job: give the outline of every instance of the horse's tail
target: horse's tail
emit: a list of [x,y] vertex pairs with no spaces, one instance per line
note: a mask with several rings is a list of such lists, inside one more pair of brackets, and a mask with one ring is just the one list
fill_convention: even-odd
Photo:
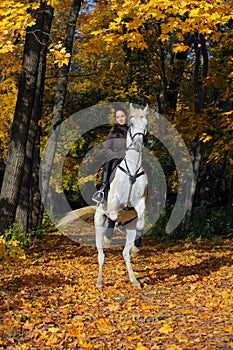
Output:
[[81,219],[87,222],[88,221],[93,221],[94,215],[95,215],[96,207],[94,206],[88,206],[86,207],[80,208],[76,210],[69,212],[62,218],[60,219],[56,225],[57,228],[61,228],[68,224],[69,224],[78,219]]

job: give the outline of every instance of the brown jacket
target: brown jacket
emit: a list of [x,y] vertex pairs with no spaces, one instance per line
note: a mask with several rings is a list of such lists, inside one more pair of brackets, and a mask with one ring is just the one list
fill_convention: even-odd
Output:
[[116,124],[113,129],[108,135],[104,145],[106,152],[111,159],[118,158],[122,158],[125,156],[126,142],[126,138],[128,129],[128,125],[122,125]]

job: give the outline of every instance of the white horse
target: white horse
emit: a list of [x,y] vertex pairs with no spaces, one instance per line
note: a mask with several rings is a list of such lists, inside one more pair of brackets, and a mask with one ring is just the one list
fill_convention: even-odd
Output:
[[148,122],[146,117],[148,105],[144,110],[136,109],[130,103],[129,127],[126,142],[126,153],[124,158],[117,168],[115,174],[114,178],[110,186],[107,202],[99,204],[96,209],[94,220],[96,239],[96,246],[98,251],[99,272],[96,287],[102,287],[103,278],[102,273],[104,262],[103,240],[108,226],[108,217],[112,220],[117,220],[119,211],[125,208],[133,207],[137,213],[137,217],[129,223],[125,225],[126,237],[126,242],[123,251],[123,255],[129,275],[130,280],[134,287],[140,287],[140,283],[135,276],[130,261],[130,251],[134,244],[135,239],[142,236],[145,222],[144,218],[146,206],[147,187],[148,183],[147,177],[142,167],[142,152],[144,139],[147,133]]

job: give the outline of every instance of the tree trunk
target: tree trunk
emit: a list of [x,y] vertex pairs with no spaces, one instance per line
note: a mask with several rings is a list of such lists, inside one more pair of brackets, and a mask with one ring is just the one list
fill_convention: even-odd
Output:
[[28,229],[35,229],[41,226],[42,222],[41,218],[43,214],[41,212],[41,198],[39,184],[39,178],[40,156],[40,127],[37,131],[37,135],[33,154],[33,160],[32,171],[30,191],[29,199],[30,207],[29,205],[28,225]]
[[[199,114],[202,113],[205,102],[206,96],[206,88],[203,84],[204,80],[207,76],[208,72],[208,55],[206,47],[205,39],[202,35],[198,36],[198,34],[197,33],[194,37],[195,60],[194,77],[195,100],[195,113]],[[202,56],[202,61],[201,59]],[[202,70],[201,68],[202,65]]]
[[[158,104],[159,110],[157,111],[161,114],[164,114],[170,118],[168,119],[173,121],[176,110],[178,94],[183,77],[184,70],[186,65],[188,52],[179,52],[175,54],[173,51],[173,47],[176,41],[175,35],[171,40],[170,48],[166,50],[166,54],[162,43],[160,41],[160,51],[161,73],[161,93],[157,97]],[[185,44],[188,44],[189,38],[187,38]],[[159,25],[159,34],[161,34],[161,30]]]
[[[54,101],[53,115],[50,128],[50,135],[51,146],[46,158],[46,162],[44,162],[44,169],[43,176],[41,180],[42,196],[43,203],[46,203],[49,196],[48,190],[52,166],[56,150],[57,140],[59,133],[59,127],[63,120],[63,111],[67,89],[68,75],[70,67],[70,60],[68,65],[63,65],[58,71],[58,79],[57,88]],[[70,13],[64,42],[64,46],[67,52],[71,54],[72,53],[73,41],[77,19],[83,0],[73,0]]]
[[231,180],[230,189],[228,195],[227,207],[226,214],[226,222],[230,221],[231,218],[232,220],[233,208],[232,209],[233,201],[233,177],[232,175]]
[[[203,85],[203,80],[207,77],[208,71],[208,55],[205,40],[203,36],[196,33],[194,37],[195,60],[194,75],[194,88],[195,98],[194,107],[195,113],[200,115],[203,111],[204,106],[206,97],[206,89]],[[188,202],[188,211],[184,221],[185,230],[188,231],[189,227],[192,210],[197,188],[198,178],[200,173],[200,169],[203,150],[202,147],[204,146],[200,140],[198,134],[195,141],[194,139],[193,150],[193,165],[194,177],[193,182],[191,188],[191,199],[189,204]]]
[[[28,135],[26,149],[26,157],[24,167],[24,172],[20,192],[16,215],[16,221],[24,230],[35,228],[38,220],[36,220],[35,213],[39,214],[40,202],[39,183],[38,185],[39,177],[34,171],[36,168],[39,173],[39,160],[38,156],[39,140],[36,141],[39,135],[39,131],[38,122],[41,118],[42,114],[43,97],[46,62],[46,57],[49,40],[49,36],[53,17],[53,8],[44,3],[41,6],[43,18],[43,22],[39,32],[34,33],[41,44],[38,72],[36,88]],[[34,219],[32,224],[32,210],[34,210]]]
[[14,119],[11,131],[11,137],[1,192],[0,201],[0,233],[14,223],[15,217],[24,170],[25,159],[26,155],[26,149],[29,126],[33,108],[37,81],[38,69],[41,46],[35,34],[36,32],[41,30],[43,23],[43,14],[40,10],[43,4],[42,2],[40,9],[36,11],[35,15],[36,19],[36,24],[26,30],[26,35],[22,70],[20,76],[19,83],[19,87],[15,112]]
[[184,221],[184,225],[185,231],[188,231],[190,223],[195,195],[199,176],[201,163],[202,157],[202,145],[201,141],[197,138],[194,142],[192,151],[193,157],[192,161],[193,165],[193,179],[191,185],[191,190],[190,188],[191,193],[187,193],[188,195],[189,201],[190,202],[186,203],[187,211]]

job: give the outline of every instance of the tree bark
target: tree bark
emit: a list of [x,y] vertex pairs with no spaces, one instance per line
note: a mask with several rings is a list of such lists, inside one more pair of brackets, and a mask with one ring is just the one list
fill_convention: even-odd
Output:
[[[194,36],[195,62],[194,71],[194,91],[195,95],[194,108],[196,114],[199,115],[203,112],[203,110],[206,98],[206,89],[203,85],[203,80],[207,77],[208,71],[208,55],[205,40],[203,36],[196,33]],[[185,218],[184,222],[185,230],[188,231],[190,222],[191,215],[193,207],[194,199],[196,197],[197,185],[200,172],[201,162],[203,151],[203,145],[199,138],[198,134],[195,141],[194,139],[193,150],[192,149],[193,157],[193,165],[194,177],[193,182],[191,188],[191,199],[188,205],[188,211]]]
[[[170,46],[167,50],[166,54],[162,43],[160,41],[160,51],[161,73],[161,92],[157,97],[158,107],[159,107],[158,111],[160,114],[164,114],[169,117],[169,120],[173,121],[176,110],[178,94],[183,77],[184,72],[188,54],[187,51],[183,52],[179,52],[175,54],[173,51],[173,47],[176,41],[175,35],[173,37]],[[188,44],[189,42],[189,38],[187,38],[185,43]],[[161,34],[161,29],[159,25],[159,34]]]
[[192,152],[193,156],[192,162],[193,164],[193,179],[191,185],[191,190],[190,188],[191,193],[188,195],[189,201],[190,202],[186,203],[187,211],[184,221],[184,225],[185,231],[188,231],[190,223],[195,195],[199,176],[201,163],[202,157],[202,145],[201,141],[197,139],[195,140],[194,140]]
[[0,200],[0,232],[5,230],[14,223],[16,211],[18,203],[20,190],[24,171],[24,167],[26,155],[26,148],[30,121],[33,108],[37,81],[39,60],[40,55],[41,45],[36,36],[35,33],[41,29],[43,22],[43,15],[40,11],[41,8],[35,12],[36,24],[26,30],[26,35],[22,69],[19,80],[19,87],[15,112],[11,133],[11,137],[2,186]]
[[[195,58],[194,77],[195,100],[195,113],[199,114],[202,113],[205,102],[206,96],[206,87],[202,85],[204,80],[207,76],[208,72],[208,55],[206,47],[205,38],[201,35],[195,34],[194,39]],[[202,61],[201,59],[202,56]]]
[[[35,216],[39,216],[40,204],[39,179],[38,172],[39,174],[39,159],[38,155],[39,147],[39,137],[40,129],[37,122],[41,119],[42,113],[43,97],[46,62],[46,57],[49,40],[49,36],[53,17],[53,8],[45,3],[43,3],[40,10],[43,17],[43,22],[40,31],[38,31],[34,34],[41,45],[37,81],[32,112],[31,116],[26,148],[26,157],[24,167],[24,172],[20,192],[16,215],[16,223],[26,230],[36,228],[38,220]],[[33,212],[33,223],[32,220],[32,210]]]
[[[43,178],[41,179],[42,197],[43,203],[45,203],[50,194],[48,192],[52,166],[56,150],[57,140],[59,133],[59,127],[63,120],[63,111],[67,89],[68,77],[70,66],[70,60],[68,65],[63,65],[58,71],[58,77],[57,88],[54,101],[53,115],[50,127],[50,135],[51,146],[46,158],[46,162],[44,162],[44,169]],[[73,41],[75,32],[77,18],[82,4],[83,0],[73,0],[70,13],[65,36],[64,43],[65,48],[68,53],[72,54]]]
[[233,177],[232,175],[231,180],[230,189],[228,195],[227,207],[226,214],[226,222],[228,222],[231,218],[232,220],[233,208],[232,209],[233,202]]

